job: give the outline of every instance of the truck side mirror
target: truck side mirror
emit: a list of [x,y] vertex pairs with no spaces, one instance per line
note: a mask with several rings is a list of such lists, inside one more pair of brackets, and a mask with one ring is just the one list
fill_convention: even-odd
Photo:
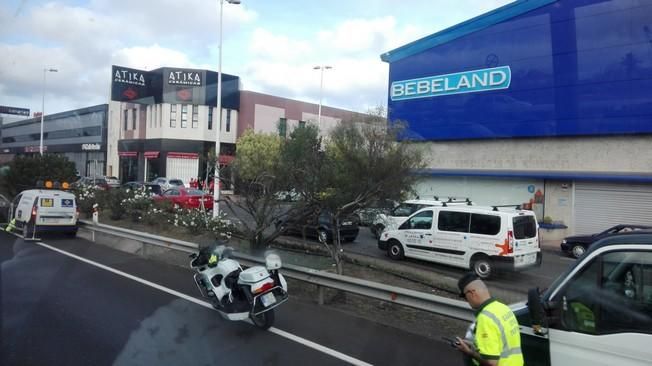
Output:
[[547,334],[547,329],[544,328],[545,314],[543,306],[540,297],[538,288],[533,288],[528,291],[528,298],[527,305],[532,324],[533,332],[538,335],[543,335]]

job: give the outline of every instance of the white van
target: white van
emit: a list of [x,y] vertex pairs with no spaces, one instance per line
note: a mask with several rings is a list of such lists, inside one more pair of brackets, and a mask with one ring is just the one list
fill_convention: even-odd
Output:
[[420,199],[407,200],[398,205],[387,214],[380,214],[376,216],[370,228],[372,233],[376,239],[380,238],[381,233],[385,230],[395,230],[411,215],[422,208],[436,206],[447,206],[468,205],[472,205],[472,201],[470,199],[466,198],[461,199],[453,198],[440,199],[440,197],[434,196],[434,200]]
[[396,229],[383,232],[378,242],[378,248],[387,251],[391,259],[399,259],[409,257],[473,270],[480,278],[489,278],[495,269],[520,270],[541,265],[541,253],[538,234],[538,224],[533,211],[492,207],[466,206],[449,206],[423,208],[412,215]]
[[74,194],[58,190],[36,190],[26,190],[17,195],[12,202],[12,210],[11,217],[15,219],[15,224],[16,228],[22,231],[25,238],[36,237],[38,233],[45,232],[65,232],[72,236],[76,235],[78,228],[77,222],[79,214]]

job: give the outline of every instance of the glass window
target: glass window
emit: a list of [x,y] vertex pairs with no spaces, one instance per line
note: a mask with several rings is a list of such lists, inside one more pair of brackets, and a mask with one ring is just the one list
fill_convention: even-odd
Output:
[[167,196],[178,196],[180,195],[179,191],[175,189],[172,189],[167,191],[162,195]]
[[495,215],[475,214],[471,214],[470,232],[474,234],[491,235],[496,235],[499,233],[501,226],[501,217]]
[[226,114],[226,132],[230,132],[231,122],[231,110],[229,109],[227,109]]
[[123,127],[125,131],[128,130],[128,111],[126,108],[123,112]]
[[281,118],[280,117],[278,126],[279,136],[284,137],[286,137],[287,127],[287,119],[285,118]]
[[[95,136],[101,136],[101,126],[93,126],[91,127],[63,130],[51,131],[44,133],[43,140],[51,140],[71,138]],[[35,133],[33,134],[3,137],[2,140],[3,143],[24,142],[40,141],[40,133]]]
[[176,127],[176,114],[177,108],[176,104],[172,104],[171,106],[170,119],[170,127]]
[[575,279],[566,287],[560,299],[562,312],[561,323],[556,327],[581,333],[596,334],[607,334],[633,332],[652,334],[652,252],[632,251],[618,251],[604,254],[596,259]]
[[470,213],[461,212],[445,211],[440,211],[438,218],[438,229],[442,231],[463,232],[469,232],[470,217]]
[[187,126],[187,122],[188,106],[186,105],[182,105],[181,114],[181,128],[186,128]]
[[133,108],[135,109],[132,109],[132,129],[134,130],[136,129],[137,115],[137,108]]
[[298,124],[300,128],[305,127],[306,125],[306,121],[299,121],[299,124]]
[[213,107],[208,106],[208,129],[211,130],[212,130],[213,122]]
[[534,216],[526,215],[521,216],[517,216],[513,218],[514,236],[516,240],[534,238],[537,234],[537,227],[536,222]]
[[198,128],[198,107],[197,105],[193,105],[192,108],[192,128]]
[[418,210],[419,205],[406,203],[403,203],[398,206],[394,208],[391,215],[397,217],[405,217],[409,216]]
[[403,223],[399,229],[403,230],[414,229],[421,229],[428,230],[432,228],[433,215],[433,211],[423,211],[413,216],[404,223]]

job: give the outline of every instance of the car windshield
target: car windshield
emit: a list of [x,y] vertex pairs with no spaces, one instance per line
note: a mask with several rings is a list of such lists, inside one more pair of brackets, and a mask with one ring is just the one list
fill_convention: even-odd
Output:
[[[485,364],[502,353],[514,358],[494,362],[533,365],[558,360],[627,365],[626,355],[652,361],[652,348],[638,336],[652,336],[652,327],[621,335],[624,325],[645,324],[636,311],[652,316],[650,266],[642,262],[619,282],[602,281],[606,261],[595,257],[596,273],[586,283],[604,287],[587,294],[566,294],[546,304],[543,335],[533,334],[532,317],[517,314],[518,326],[503,327],[509,338],[523,331],[522,343],[485,352],[481,324],[470,332],[476,290],[458,299],[458,280],[470,271],[485,282],[490,296],[509,306],[525,302],[530,288],[547,288],[570,267],[596,256],[598,242],[648,235],[642,230],[607,232],[617,226],[652,225],[652,0],[410,0],[306,1],[288,0],[0,0],[0,195],[15,203],[0,212],[0,365],[262,365],[400,365],[472,363],[442,338],[466,338]],[[230,259],[204,249],[218,244],[235,248]],[[40,201],[39,191],[61,191],[52,201]],[[601,337],[623,341],[600,347]],[[528,348],[534,339],[543,346],[537,352]],[[556,347],[556,340],[583,347]]]

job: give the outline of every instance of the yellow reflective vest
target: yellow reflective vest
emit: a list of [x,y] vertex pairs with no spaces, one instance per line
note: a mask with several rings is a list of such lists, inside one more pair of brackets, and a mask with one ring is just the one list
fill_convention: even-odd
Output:
[[15,223],[16,225],[16,221],[15,218],[13,218],[6,227],[5,230],[5,231],[10,232],[16,228]]
[[493,299],[491,299],[481,307],[476,314],[475,340],[474,340],[477,352],[485,359],[499,360],[498,366],[522,366],[524,361],[521,349],[521,344],[519,326],[516,318],[509,307]]

